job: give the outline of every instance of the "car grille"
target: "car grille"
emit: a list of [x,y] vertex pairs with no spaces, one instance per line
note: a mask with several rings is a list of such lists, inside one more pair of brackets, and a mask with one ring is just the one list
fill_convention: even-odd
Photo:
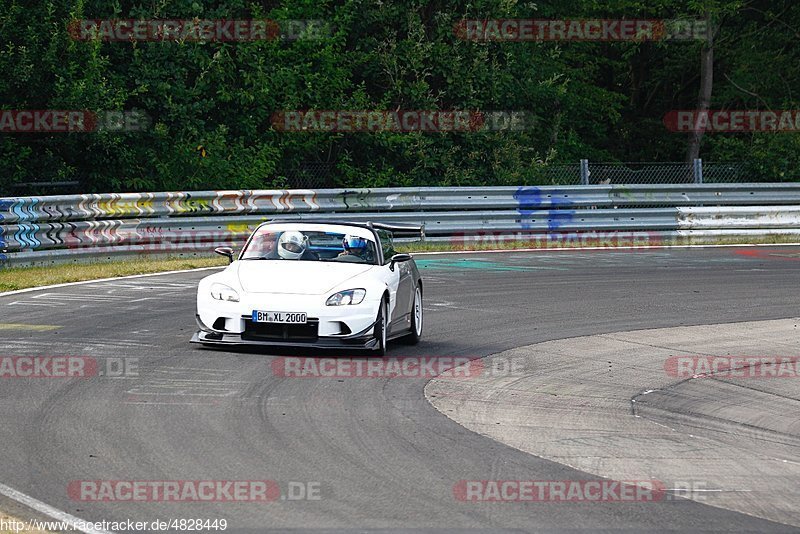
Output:
[[306,324],[255,323],[250,319],[244,319],[244,325],[245,327],[242,336],[242,340],[266,341],[316,342],[318,338],[318,329],[319,323],[318,319],[309,319]]

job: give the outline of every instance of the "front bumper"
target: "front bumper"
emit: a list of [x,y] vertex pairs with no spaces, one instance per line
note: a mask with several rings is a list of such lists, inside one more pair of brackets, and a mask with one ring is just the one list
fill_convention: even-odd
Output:
[[378,346],[378,340],[373,336],[375,321],[362,331],[345,336],[318,336],[312,339],[295,340],[290,338],[284,339],[260,339],[256,336],[249,335],[245,332],[237,333],[216,330],[204,324],[199,314],[195,316],[199,331],[191,338],[190,342],[211,345],[282,347],[296,347],[330,349],[342,348],[372,350]]
[[316,334],[320,337],[346,337],[364,331],[374,325],[379,309],[379,301],[366,301],[359,305],[345,306],[325,306],[322,295],[283,295],[241,294],[241,302],[229,302],[213,300],[206,291],[199,291],[196,312],[205,326],[199,330],[243,335],[248,328],[248,320],[252,315],[253,310],[268,310],[286,312],[305,313],[309,319],[317,322]]

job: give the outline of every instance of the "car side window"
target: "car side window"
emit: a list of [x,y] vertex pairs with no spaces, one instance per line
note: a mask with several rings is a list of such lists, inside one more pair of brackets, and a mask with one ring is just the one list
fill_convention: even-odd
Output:
[[389,264],[391,257],[397,253],[394,248],[392,234],[385,230],[378,230],[378,234],[383,252],[384,264]]

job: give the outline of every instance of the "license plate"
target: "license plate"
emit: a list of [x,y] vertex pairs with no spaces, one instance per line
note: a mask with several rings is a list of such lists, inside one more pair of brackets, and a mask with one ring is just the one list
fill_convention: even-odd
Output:
[[294,324],[305,324],[307,321],[307,313],[287,312],[280,312],[262,311],[254,310],[252,314],[252,321],[260,323],[271,323]]

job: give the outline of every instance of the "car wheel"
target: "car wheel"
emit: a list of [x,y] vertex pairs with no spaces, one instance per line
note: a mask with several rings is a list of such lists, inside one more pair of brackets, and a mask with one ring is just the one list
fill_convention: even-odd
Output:
[[374,332],[375,338],[378,343],[374,351],[376,355],[382,357],[386,355],[388,323],[387,316],[388,318],[388,309],[386,301],[384,299],[380,306]]
[[422,336],[423,326],[423,307],[422,292],[420,287],[417,287],[414,296],[411,309],[411,333],[404,339],[410,344],[417,344],[420,340]]

